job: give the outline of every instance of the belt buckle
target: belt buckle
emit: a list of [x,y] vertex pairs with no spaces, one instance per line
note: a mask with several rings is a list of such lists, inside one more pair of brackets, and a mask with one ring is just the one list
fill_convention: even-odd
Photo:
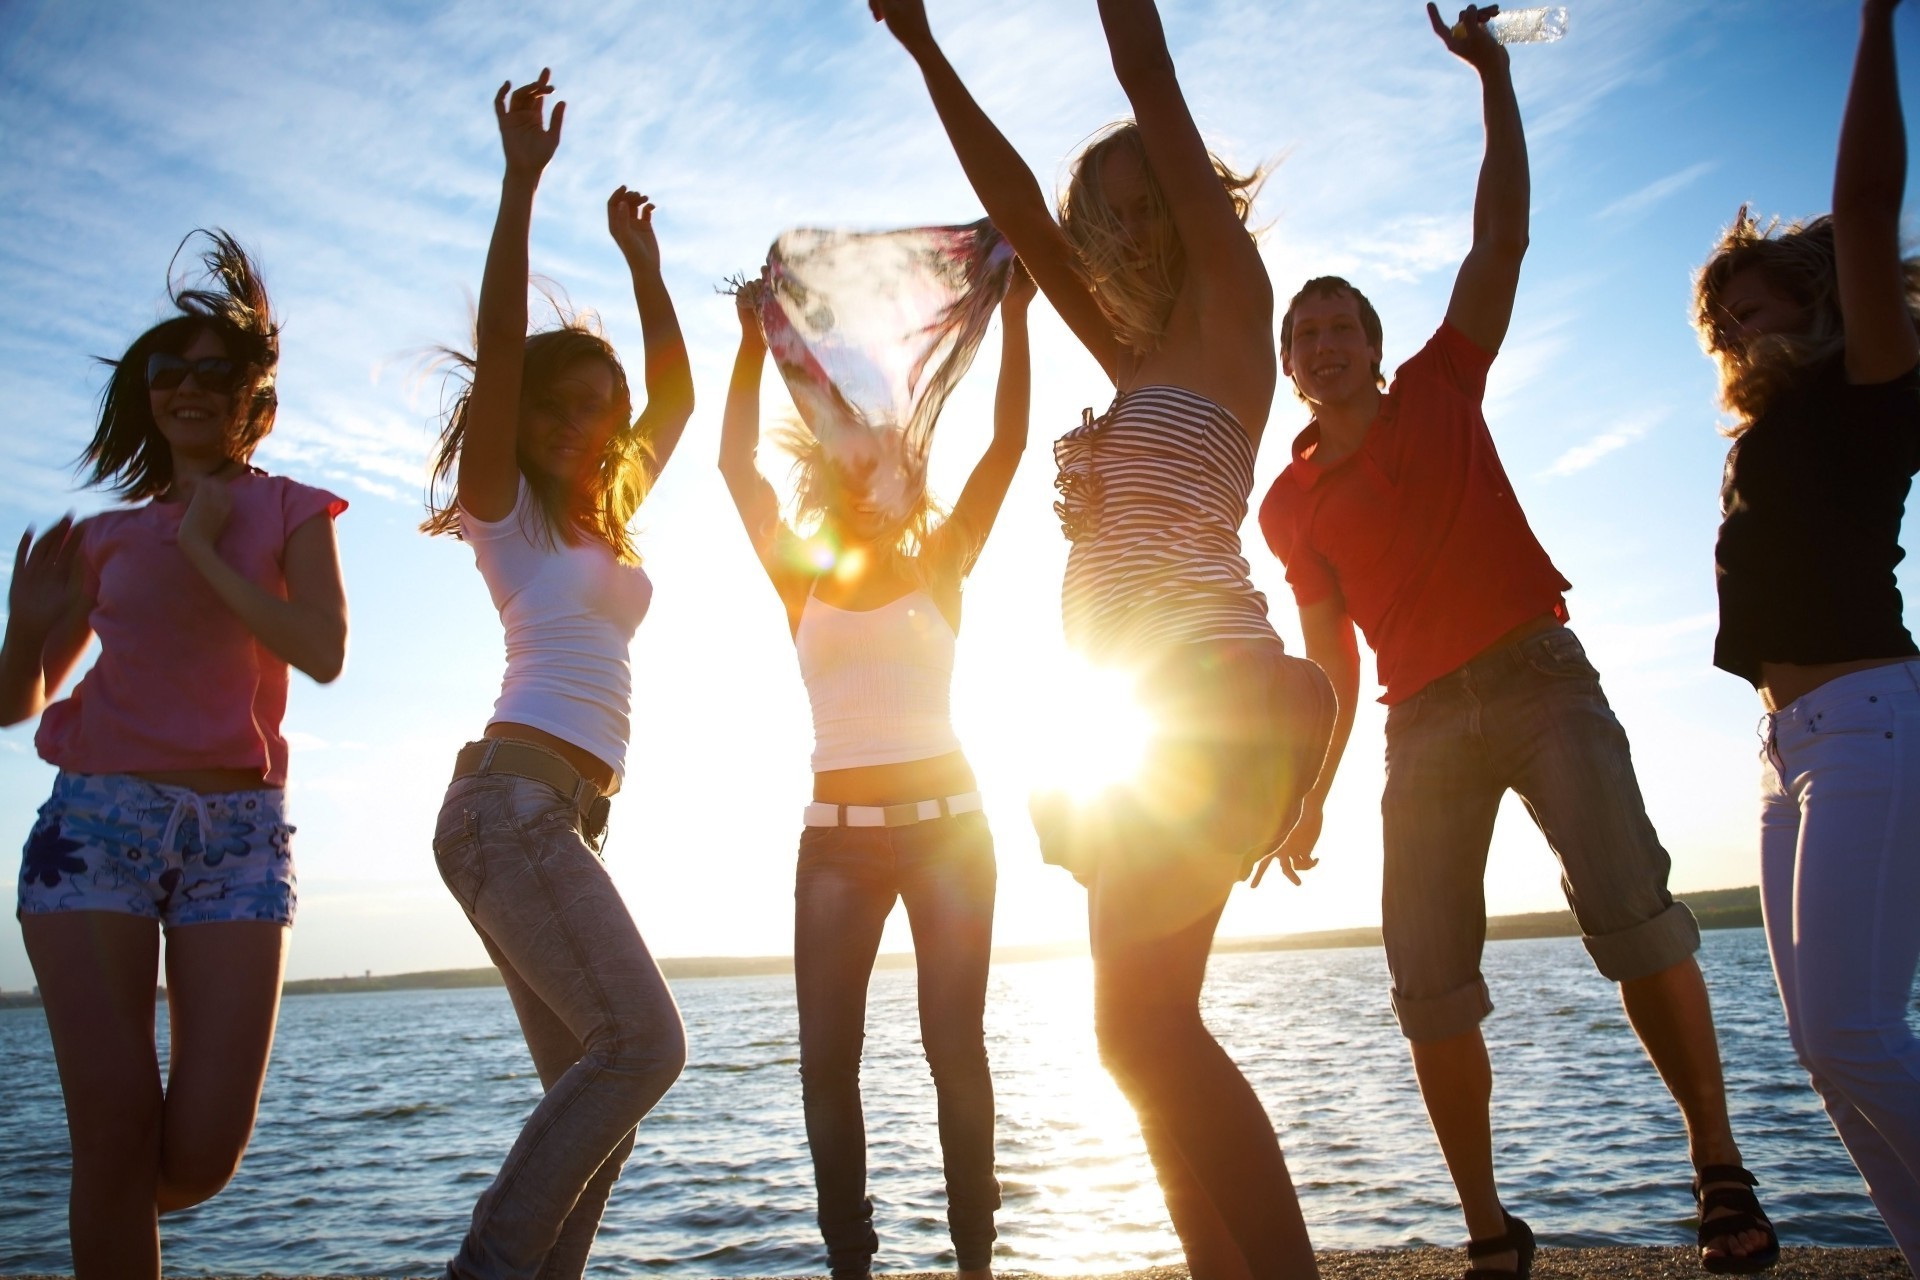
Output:
[[610,797],[601,794],[582,812],[580,832],[583,838],[597,854],[603,849],[610,812]]

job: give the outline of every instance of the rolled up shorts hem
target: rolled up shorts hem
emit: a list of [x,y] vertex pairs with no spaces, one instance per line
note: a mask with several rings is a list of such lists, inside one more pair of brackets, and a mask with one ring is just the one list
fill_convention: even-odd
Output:
[[1655,916],[1629,928],[1603,935],[1584,935],[1582,940],[1600,973],[1613,982],[1628,982],[1651,976],[1682,962],[1697,952],[1701,942],[1697,921],[1686,904],[1676,901]]
[[1395,990],[1391,997],[1393,1009],[1404,1038],[1418,1042],[1442,1040],[1475,1029],[1494,1009],[1485,979],[1476,977],[1472,982],[1440,995],[1427,997],[1409,997]]

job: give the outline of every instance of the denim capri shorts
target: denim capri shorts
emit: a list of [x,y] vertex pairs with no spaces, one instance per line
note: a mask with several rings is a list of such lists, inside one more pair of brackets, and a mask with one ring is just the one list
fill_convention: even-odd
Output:
[[23,851],[17,914],[21,916],[77,911],[108,911],[157,920],[167,927],[226,921],[262,921],[291,925],[297,902],[297,884],[291,852],[292,826],[286,823],[284,791],[278,787],[207,794],[120,774],[74,774],[63,770],[57,775],[51,797],[43,805]]

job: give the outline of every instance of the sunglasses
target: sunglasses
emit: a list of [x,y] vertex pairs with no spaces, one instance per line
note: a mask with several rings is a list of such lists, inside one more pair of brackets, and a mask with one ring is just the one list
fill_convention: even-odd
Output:
[[154,353],[149,356],[146,370],[147,382],[150,390],[164,391],[179,388],[190,375],[198,389],[217,394],[230,394],[235,388],[242,371],[234,360],[224,357],[209,357],[193,360],[167,353]]

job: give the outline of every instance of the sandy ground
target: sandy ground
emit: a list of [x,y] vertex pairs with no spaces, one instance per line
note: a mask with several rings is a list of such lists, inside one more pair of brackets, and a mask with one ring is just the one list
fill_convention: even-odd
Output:
[[[1644,1248],[1541,1249],[1532,1272],[1540,1280],[1695,1280],[1703,1274],[1691,1248]],[[1466,1265],[1462,1251],[1427,1249],[1322,1252],[1319,1257],[1322,1280],[1457,1280]],[[1913,1280],[1913,1275],[1898,1253],[1890,1249],[1787,1249],[1779,1265],[1767,1274],[1777,1280]],[[1185,1267],[1166,1267],[1072,1280],[1189,1280]],[[952,1280],[947,1273],[890,1276],[886,1280]],[[373,1277],[287,1277],[283,1280],[381,1280]],[[1001,1272],[1001,1280],[1013,1280],[1029,1273]],[[22,1276],[18,1280],[65,1280],[57,1277]]]

